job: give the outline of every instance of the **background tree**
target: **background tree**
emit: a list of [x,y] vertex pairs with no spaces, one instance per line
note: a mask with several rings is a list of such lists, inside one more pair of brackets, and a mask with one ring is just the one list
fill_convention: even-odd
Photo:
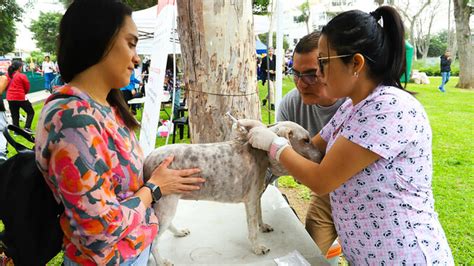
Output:
[[422,56],[422,60],[426,60],[427,58],[431,40],[431,31],[434,19],[437,14],[439,10],[440,4],[440,0],[433,0],[432,4],[429,5],[417,21],[416,24],[416,28],[418,49],[418,53]]
[[222,141],[230,138],[231,127],[232,123],[224,114],[229,111],[237,118],[261,119],[256,77],[255,38],[253,31],[252,0],[223,1],[192,0],[194,1],[178,1],[178,29],[184,66],[184,79],[188,87],[189,94],[187,99],[192,143],[206,143]]
[[56,47],[57,37],[59,33],[59,24],[63,14],[56,12],[47,12],[45,13],[41,12],[37,20],[33,20],[29,29],[33,33],[33,37],[37,42],[37,47],[41,49],[44,52],[50,53],[52,54],[56,52]]
[[66,9],[74,0],[59,0],[60,4],[61,2]]
[[270,4],[270,0],[253,0],[252,7],[253,14],[258,15],[267,15],[268,13],[268,5]]
[[474,73],[473,69],[474,63],[474,46],[471,34],[471,30],[469,25],[470,17],[474,11],[474,1],[464,0],[453,0],[454,13],[456,28],[456,35],[458,47],[458,58],[460,66],[459,81],[456,87],[470,89],[474,89]]
[[[123,0],[123,2],[130,6],[134,11],[144,9],[157,5],[157,0]],[[75,0],[59,0],[65,7],[66,8]]]
[[301,13],[299,16],[295,16],[293,20],[297,23],[305,23],[307,30],[307,34],[311,33],[310,32],[309,22],[310,14],[310,6],[308,0],[305,1],[307,2],[305,2],[298,7]]
[[428,56],[431,57],[438,57],[440,56],[447,50],[448,46],[448,31],[444,30],[435,35],[431,38],[431,40],[428,52]]
[[[268,33],[263,33],[258,35],[259,40],[268,45],[266,42],[267,42],[268,38]],[[284,36],[283,39],[283,49],[286,50],[289,48],[289,43],[286,36]],[[276,34],[277,33],[273,32],[272,41],[271,43],[276,43]]]
[[2,55],[13,51],[15,46],[16,38],[16,31],[15,22],[20,22],[23,12],[23,8],[19,7],[15,0],[0,0],[0,55]]
[[415,36],[416,32],[415,31],[415,27],[420,16],[425,9],[431,4],[431,0],[424,0],[415,2],[407,0],[401,0],[403,1],[398,1],[398,3],[395,7],[401,14],[405,21],[408,26],[408,31],[410,38],[410,42],[414,48],[414,59],[417,60],[417,44]]

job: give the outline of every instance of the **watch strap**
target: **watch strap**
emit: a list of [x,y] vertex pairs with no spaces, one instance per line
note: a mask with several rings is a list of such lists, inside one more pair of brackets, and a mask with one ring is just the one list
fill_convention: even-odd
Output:
[[146,182],[143,186],[149,188],[152,196],[152,203],[154,203],[161,198],[161,189],[156,185],[150,182]]

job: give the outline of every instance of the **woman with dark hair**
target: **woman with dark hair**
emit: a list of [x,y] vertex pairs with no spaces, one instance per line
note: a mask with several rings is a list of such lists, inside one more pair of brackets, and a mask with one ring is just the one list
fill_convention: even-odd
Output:
[[148,259],[151,244],[158,231],[158,220],[151,207],[152,202],[157,201],[163,195],[174,193],[185,193],[199,189],[198,183],[204,182],[201,177],[188,177],[197,173],[199,169],[172,170],[167,168],[174,158],[169,157],[155,171],[145,185],[142,174],[143,154],[134,132],[139,124],[130,112],[118,88],[126,86],[135,64],[140,61],[135,49],[138,39],[137,29],[131,18],[131,9],[118,0],[75,0],[69,7],[61,20],[58,53],[58,61],[62,76],[67,85],[57,89],[46,101],[38,123],[36,143],[36,156],[37,164],[57,200],[63,203],[65,210],[59,219],[64,233],[64,265],[145,265]]
[[432,188],[432,165],[431,128],[425,111],[420,103],[409,93],[402,89],[399,79],[404,70],[405,57],[403,24],[398,13],[392,7],[384,6],[369,14],[357,10],[340,13],[324,27],[319,42],[319,64],[318,75],[327,86],[327,94],[334,98],[349,97],[328,124],[311,140],[326,155],[319,164],[301,157],[290,147],[287,141],[264,127],[254,127],[249,134],[251,146],[268,151],[270,156],[280,161],[294,177],[320,195],[330,193],[332,213],[344,255],[351,265],[431,265],[435,264],[454,265],[452,254],[435,210]]
[[13,61],[8,70],[8,80],[9,84],[7,88],[6,98],[8,102],[9,107],[12,118],[13,125],[19,127],[20,108],[26,112],[27,116],[25,124],[25,131],[31,133],[31,127],[33,119],[35,114],[34,110],[30,101],[26,99],[26,95],[30,89],[30,83],[26,75],[21,72],[23,63],[19,61]]

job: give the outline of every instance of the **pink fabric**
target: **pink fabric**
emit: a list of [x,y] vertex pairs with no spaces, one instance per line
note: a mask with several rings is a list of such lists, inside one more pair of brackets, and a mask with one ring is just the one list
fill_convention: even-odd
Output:
[[432,149],[431,145],[432,131],[426,114],[420,103],[408,93],[393,87],[379,86],[364,100],[354,106],[350,99],[343,104],[335,115],[319,134],[327,143],[328,152],[338,137],[343,137],[378,154],[381,158],[351,178],[330,194],[333,217],[345,257],[351,264],[388,265],[412,264],[428,265],[440,263],[450,265],[454,264],[450,249],[434,208],[434,201],[432,193]]

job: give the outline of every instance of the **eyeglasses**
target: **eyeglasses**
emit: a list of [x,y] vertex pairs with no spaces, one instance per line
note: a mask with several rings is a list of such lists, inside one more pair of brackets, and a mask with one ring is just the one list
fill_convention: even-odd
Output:
[[329,59],[339,58],[343,58],[351,56],[353,56],[353,54],[344,54],[346,55],[341,55],[325,57],[318,57],[319,67],[322,75],[323,73],[324,75],[324,66],[328,64],[329,63]]
[[312,85],[316,83],[317,83],[318,79],[317,76],[316,71],[315,71],[311,73],[301,73],[293,69],[292,69],[294,81],[295,84],[297,84],[300,78],[301,78],[304,83],[308,85]]

